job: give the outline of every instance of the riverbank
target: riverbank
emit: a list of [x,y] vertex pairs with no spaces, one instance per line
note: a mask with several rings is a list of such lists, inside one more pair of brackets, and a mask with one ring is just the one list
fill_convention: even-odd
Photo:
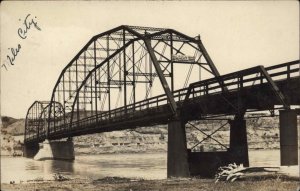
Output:
[[[75,154],[93,154],[116,153],[139,153],[162,152],[166,152],[167,150],[168,134],[167,125],[158,125],[151,127],[142,127],[120,131],[108,132],[97,134],[87,135],[76,137],[74,138]],[[279,126],[278,128],[279,120],[277,116],[273,118],[253,118],[247,119],[247,132],[248,146],[249,150],[272,149],[280,149],[279,140]],[[198,144],[201,141],[206,138],[206,134],[211,134],[221,126],[225,126],[214,133],[213,137],[229,148],[230,138],[230,127],[226,120],[202,120],[200,121],[193,121],[193,125],[197,127],[197,129],[192,127],[191,125],[186,125],[186,136],[188,149]],[[214,151],[224,151],[223,147],[212,139],[207,139],[194,149],[207,152]]]
[[37,190],[50,191],[54,190],[67,191],[83,191],[81,190],[90,191],[127,191],[158,191],[162,190],[167,191],[180,191],[184,190],[195,191],[229,191],[233,190],[238,191],[298,191],[300,185],[299,184],[298,180],[285,177],[272,176],[274,177],[263,178],[259,178],[230,182],[221,182],[215,183],[213,179],[198,179],[194,178],[188,179],[175,179],[153,180],[139,180],[123,178],[118,178],[108,177],[96,180],[88,179],[76,179],[64,181],[51,181],[32,183],[10,184],[2,184],[2,190],[16,190],[28,191]]
[[[168,134],[167,125],[158,125],[151,127],[142,127],[120,131],[108,132],[74,137],[75,155],[86,154],[84,155],[94,154],[117,153],[140,153],[163,152],[167,151]],[[248,145],[249,149],[279,149],[279,129],[278,127],[279,121],[278,117],[269,117],[267,118],[251,118],[247,119],[247,131]],[[216,140],[221,141],[224,146],[229,146],[230,138],[230,131],[229,124],[226,124],[227,120],[202,120],[200,121],[194,121],[193,124],[197,129],[189,125],[186,126],[187,147],[190,148],[197,144],[207,136],[204,134],[210,134],[222,125],[225,126],[213,135]],[[11,156],[22,155],[22,148],[24,128],[24,119],[16,119],[8,117],[2,117],[1,142],[1,156]],[[212,139],[206,139],[203,143],[194,149],[204,151],[219,151],[225,149]]]

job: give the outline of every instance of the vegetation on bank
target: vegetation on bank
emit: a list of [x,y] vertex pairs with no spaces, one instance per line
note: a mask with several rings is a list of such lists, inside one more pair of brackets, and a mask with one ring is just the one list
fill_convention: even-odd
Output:
[[215,183],[213,179],[199,179],[195,178],[183,179],[149,180],[134,180],[125,178],[109,177],[97,180],[81,179],[76,179],[64,181],[50,181],[35,183],[9,184],[2,184],[2,190],[30,191],[34,190],[53,191],[51,190],[70,191],[83,191],[81,190],[90,191],[154,191],[184,191],[182,190],[195,191],[235,191],[298,191],[300,186],[298,181],[279,177],[249,179],[240,181],[230,182],[221,182]]

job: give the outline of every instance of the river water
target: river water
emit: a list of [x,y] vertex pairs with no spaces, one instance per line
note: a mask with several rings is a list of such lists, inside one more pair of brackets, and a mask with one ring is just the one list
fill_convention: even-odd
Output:
[[[167,173],[166,169],[167,165],[167,153],[150,153],[142,154],[112,154],[90,155],[81,155],[77,156],[74,162],[56,160],[36,161],[27,158],[19,157],[15,158],[1,156],[1,183],[7,183],[12,180],[17,183],[21,180],[24,181],[52,176],[53,173],[59,173],[70,176],[74,178],[88,178],[97,179],[109,176],[114,176],[132,178],[157,179],[163,179],[167,177]],[[249,151],[250,166],[279,166],[280,155],[279,154],[279,150],[258,150],[256,151]]]

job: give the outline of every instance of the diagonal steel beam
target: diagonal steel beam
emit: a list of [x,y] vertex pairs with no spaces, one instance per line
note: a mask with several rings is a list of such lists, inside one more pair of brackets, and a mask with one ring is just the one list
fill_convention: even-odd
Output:
[[210,57],[203,44],[200,38],[200,36],[199,34],[197,42],[198,46],[207,62],[210,67],[212,71],[213,75],[215,75],[216,78],[220,84],[223,92],[227,92],[227,90],[228,90],[226,86],[224,86],[223,81],[219,79],[220,75],[220,74],[211,58]]
[[[203,55],[207,62],[211,70],[211,72],[209,72],[216,76],[215,77],[219,83],[221,87],[223,92],[226,92],[228,87],[224,86],[224,82],[220,79],[220,74],[215,65],[210,57],[203,44],[200,38],[200,36],[199,35],[197,40],[194,40],[195,42],[198,46]],[[185,102],[187,101],[191,93],[192,89],[191,83],[190,85],[185,98]],[[202,66],[202,68],[206,69],[208,72],[210,71],[206,68]]]
[[224,127],[227,123],[226,123],[219,128],[214,132],[211,134],[210,135],[206,133],[191,123],[189,121],[188,124],[196,129],[206,136],[207,137],[203,139],[191,148],[191,150],[193,149],[203,142],[207,139],[209,138],[213,140],[218,143],[218,144],[222,146],[226,149],[228,149],[226,146],[211,136],[218,131],[220,129]]
[[210,57],[203,44],[201,40],[200,41],[200,37],[198,37],[199,39],[197,43],[200,50],[203,54],[204,57],[208,63],[211,69],[213,74],[217,77],[221,75],[220,74],[215,65]]
[[274,93],[284,107],[286,109],[290,109],[290,107],[287,103],[285,97],[279,89],[278,87],[269,74],[265,69],[264,66],[259,66],[260,69],[262,74],[266,79],[267,81],[270,85]]
[[164,75],[162,71],[159,63],[155,55],[154,50],[151,45],[151,40],[149,39],[145,39],[145,44],[147,48],[152,61],[157,73],[162,85],[165,92],[167,96],[170,106],[172,110],[173,114],[176,114],[177,108],[177,106],[172,93],[166,80]]

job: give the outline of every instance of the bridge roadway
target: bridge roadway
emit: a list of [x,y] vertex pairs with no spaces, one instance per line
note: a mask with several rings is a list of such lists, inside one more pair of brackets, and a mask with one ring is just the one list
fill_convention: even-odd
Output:
[[[291,62],[277,65],[265,68],[261,66],[255,67],[224,75],[219,77],[197,82],[192,84],[187,88],[182,89],[172,92],[179,109],[177,115],[186,121],[191,120],[198,120],[223,115],[234,115],[240,112],[251,111],[273,110],[275,105],[288,107],[290,105],[300,105],[300,62],[299,60]],[[157,124],[164,124],[174,117],[174,116],[168,103],[166,95],[160,95],[139,102],[109,111],[104,112],[100,114],[75,121],[71,124],[62,124],[59,126],[49,128],[48,138],[51,140],[96,133],[113,131],[117,130],[132,129],[141,126],[151,126]],[[46,137],[46,132],[40,132],[38,136],[33,136],[26,139],[24,143],[29,143],[42,142]]]

